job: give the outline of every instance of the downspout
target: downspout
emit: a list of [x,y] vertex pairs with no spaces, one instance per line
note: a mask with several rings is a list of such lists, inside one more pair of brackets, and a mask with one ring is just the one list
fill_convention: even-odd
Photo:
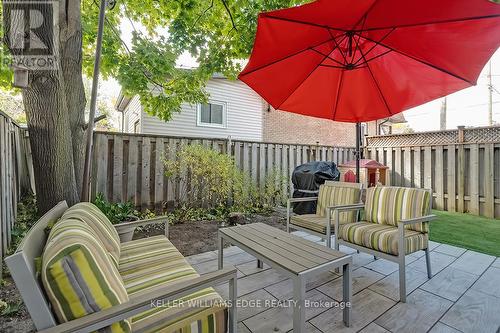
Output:
[[377,135],[381,135],[381,129],[382,125],[383,125],[388,122],[390,118],[387,118],[379,124],[377,126],[377,133],[378,131]]

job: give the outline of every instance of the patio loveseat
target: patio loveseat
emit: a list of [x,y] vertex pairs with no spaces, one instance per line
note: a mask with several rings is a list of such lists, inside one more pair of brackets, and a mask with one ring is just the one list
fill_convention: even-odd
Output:
[[[294,230],[301,230],[320,237],[326,240],[326,245],[331,248],[331,237],[334,217],[331,213],[335,207],[361,203],[363,185],[359,183],[355,183],[331,181],[327,181],[321,186],[317,197],[289,198],[287,202],[287,232]],[[311,201],[317,201],[315,214],[292,215],[291,204],[299,202],[308,202]],[[339,213],[339,217],[340,223],[347,223],[356,221],[358,212],[352,211]]]
[[[360,251],[395,262],[399,264],[399,280],[400,302],[406,302],[405,256],[421,250],[425,251],[428,279],[432,277],[428,242],[429,222],[436,217],[431,214],[432,202],[432,190],[398,187],[379,186],[366,189],[366,203],[335,208],[334,213],[336,217],[335,224],[335,247],[338,251],[340,243]],[[337,223],[339,214],[343,212],[358,211],[364,209],[364,217],[362,221],[344,224]]]
[[[168,222],[165,217],[125,223],[113,226],[97,207],[89,203],[79,203],[69,209],[65,202],[61,202],[41,218],[29,232],[15,253],[7,258],[6,262],[37,329],[46,332],[91,332],[102,329],[107,332],[212,332],[217,333],[236,332],[235,302],[236,292],[236,270],[231,267],[201,276],[194,270],[168,239]],[[121,243],[118,234],[119,228],[129,228],[154,223],[165,223],[165,234]],[[229,281],[231,303],[225,303],[212,287]]]

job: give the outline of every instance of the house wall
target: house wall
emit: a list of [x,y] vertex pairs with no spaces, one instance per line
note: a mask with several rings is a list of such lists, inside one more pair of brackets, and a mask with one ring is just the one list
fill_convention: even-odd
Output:
[[123,115],[124,119],[123,123],[124,127],[121,131],[128,133],[134,133],[134,126],[137,121],[139,121],[139,133],[142,133],[142,125],[141,121],[142,107],[138,96],[134,96],[125,110]]
[[[175,113],[171,121],[166,122],[142,112],[142,133],[159,135],[214,138],[226,138],[230,135],[233,139],[257,141],[262,141],[262,117],[263,101],[259,96],[243,83],[239,81],[230,81],[226,79],[213,78],[208,83],[206,89],[210,96],[209,100],[225,102],[227,111],[225,128],[213,127],[209,127],[197,125],[197,106],[193,105],[183,104],[181,113]],[[133,132],[133,125],[129,120],[128,130]],[[129,106],[128,109],[132,108],[134,106]]]
[[288,112],[274,110],[271,107],[269,111],[267,109],[263,112],[264,134],[264,141],[294,144],[316,144],[318,141],[320,145],[351,146],[355,146],[355,124],[347,123],[334,122],[330,120],[304,116]]

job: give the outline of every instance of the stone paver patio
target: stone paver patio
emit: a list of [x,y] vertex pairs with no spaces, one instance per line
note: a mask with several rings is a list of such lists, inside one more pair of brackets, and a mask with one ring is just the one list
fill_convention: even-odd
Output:
[[[500,332],[500,258],[471,251],[448,245],[431,242],[431,262],[434,276],[431,280],[427,279],[424,253],[415,253],[407,257],[407,289],[409,294],[406,305],[399,302],[397,264],[381,259],[375,260],[372,256],[341,246],[340,250],[352,254],[354,260],[353,283],[353,314],[352,327],[343,327],[341,309],[330,306],[336,301],[340,301],[342,293],[340,276],[332,272],[323,273],[307,283],[307,296],[310,305],[306,311],[306,327],[308,333],[351,332],[429,332],[433,333],[454,332]],[[262,270],[258,268],[254,257],[233,246],[224,250],[224,263],[234,265],[238,270],[238,296],[244,306],[238,309],[239,333],[292,332],[292,309],[286,301],[292,298],[292,282],[265,264]],[[188,257],[189,261],[199,273],[203,274],[217,269],[217,250]],[[321,242],[320,238],[301,232],[295,234],[316,242]],[[227,286],[222,285],[216,288],[223,297],[227,298]]]

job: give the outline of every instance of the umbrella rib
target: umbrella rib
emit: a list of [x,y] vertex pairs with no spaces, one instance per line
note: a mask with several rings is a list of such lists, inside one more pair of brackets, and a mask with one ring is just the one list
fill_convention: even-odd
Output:
[[337,92],[335,96],[334,97],[336,98],[335,103],[333,115],[332,120],[335,120],[336,115],[340,98],[340,94],[342,87],[343,84],[344,70],[342,70],[340,80],[339,79],[339,84],[337,88]]
[[343,32],[347,32],[349,30],[339,28],[335,28],[327,25],[316,24],[311,22],[307,22],[298,20],[291,19],[278,17],[272,15],[266,14],[265,13],[264,17],[273,19],[278,20],[286,21],[288,22],[300,24],[313,26],[321,28],[325,28],[329,29]]
[[372,31],[389,29],[394,28],[403,28],[423,26],[428,25],[443,24],[448,23],[465,22],[473,20],[477,20],[495,18],[499,18],[500,14],[493,14],[495,15],[490,15],[471,17],[462,18],[437,21],[424,22],[420,23],[409,24],[405,24],[390,26],[380,27],[368,28],[360,31]]
[[[340,45],[347,37],[347,35],[344,35],[344,39],[343,37],[339,44],[338,42],[337,44],[336,38],[334,38],[334,37],[329,29],[327,27],[327,30],[332,38],[334,43],[335,43],[336,47],[339,51],[343,58],[345,63],[347,64],[347,59],[342,51],[340,47]],[[332,51],[333,53],[333,50]]]
[[[373,49],[387,38],[396,28],[393,28],[381,38],[378,42],[374,43],[374,44],[365,54],[366,57]],[[362,57],[361,57],[353,64],[356,65],[361,61]],[[359,35],[361,39],[361,34],[359,34]],[[359,38],[358,41],[359,43]]]
[[[333,58],[331,58],[327,53],[326,55],[323,53],[315,49],[311,49],[311,50],[316,52],[321,55],[324,56],[329,59],[342,66],[344,66],[344,64],[338,61]],[[333,52],[336,48],[335,48],[329,53]]]
[[276,107],[276,110],[280,109],[281,106],[297,91],[312,74],[318,69],[321,64],[328,56],[327,54],[313,69],[299,84],[296,88],[294,88],[292,92]]
[[[317,53],[327,57],[329,59],[337,63],[342,66],[346,65],[342,63],[329,56],[329,55],[337,49],[338,49],[341,54],[343,55],[342,50],[341,52],[339,44],[337,44],[336,39],[333,35],[332,38],[335,44],[335,47],[329,52],[330,53],[325,55],[325,54],[313,48],[311,48],[311,50],[317,52]],[[340,42],[341,43],[348,37],[345,35],[343,35],[343,37]],[[329,33],[331,34],[330,30]],[[322,63],[324,61],[323,59]],[[344,58],[345,60],[345,57]]]
[[366,21],[368,15],[378,2],[378,0],[374,0],[374,1],[361,17],[359,19],[353,27],[352,30],[364,19],[364,22],[362,27],[363,29],[364,24]]
[[428,66],[442,72],[464,81],[472,85],[476,85],[475,84],[465,78],[462,77],[458,75],[443,68],[441,68],[432,64],[428,62],[415,57],[400,51],[381,42],[378,42],[371,39],[367,37],[364,37],[365,39],[378,44],[392,51],[401,55],[409,58],[416,61]]
[[312,46],[310,46],[292,54],[288,55],[285,57],[278,59],[266,64],[253,69],[245,73],[240,74],[240,77],[243,76],[250,74],[254,72],[262,69],[275,64],[282,61],[286,60],[290,58],[298,55],[313,48],[320,46],[328,42],[332,41],[331,37],[330,39],[327,40]]
[[360,51],[361,55],[366,63],[367,67],[368,70],[373,80],[382,99],[388,111],[390,116],[394,115],[393,114],[385,97],[381,89],[379,84],[372,71],[369,64],[366,60],[365,56],[361,50],[360,48]]

